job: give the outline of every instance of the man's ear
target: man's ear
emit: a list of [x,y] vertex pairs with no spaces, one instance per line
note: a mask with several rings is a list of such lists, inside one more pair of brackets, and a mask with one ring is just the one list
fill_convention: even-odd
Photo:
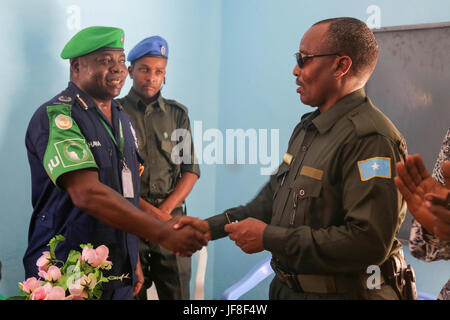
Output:
[[133,66],[131,65],[129,66],[128,67],[128,73],[131,79],[133,79]]
[[70,59],[70,66],[72,74],[78,74],[80,69],[80,63],[79,58],[72,58],[74,59]]
[[350,69],[352,65],[352,61],[350,57],[348,56],[339,56],[337,60],[337,65],[335,73],[336,78],[340,78],[344,76],[349,73]]

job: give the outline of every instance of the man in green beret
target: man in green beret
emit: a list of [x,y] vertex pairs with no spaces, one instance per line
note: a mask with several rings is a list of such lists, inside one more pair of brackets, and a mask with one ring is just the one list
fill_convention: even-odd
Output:
[[[62,59],[70,59],[70,81],[68,87],[49,101],[39,107],[30,121],[26,135],[26,144],[31,171],[33,212],[30,223],[28,247],[23,260],[27,277],[38,277],[37,260],[47,248],[50,239],[59,233],[67,239],[58,245],[56,252],[57,259],[65,261],[71,249],[79,250],[79,244],[91,243],[94,247],[105,245],[109,248],[109,259],[114,264],[105,276],[129,274],[131,278],[120,281],[111,281],[103,286],[102,299],[131,299],[140,289],[137,273],[142,275],[138,257],[139,237],[148,239],[184,256],[189,256],[207,243],[207,234],[190,226],[177,232],[172,227],[181,219],[177,217],[165,222],[155,219],[151,214],[158,214],[153,206],[147,206],[147,212],[139,210],[140,194],[139,167],[140,161],[133,127],[129,118],[118,103],[112,99],[119,94],[127,76],[123,46],[124,42],[123,29],[108,27],[90,27],[80,31],[65,46],[61,54]],[[185,220],[195,224],[194,218],[183,217]]]

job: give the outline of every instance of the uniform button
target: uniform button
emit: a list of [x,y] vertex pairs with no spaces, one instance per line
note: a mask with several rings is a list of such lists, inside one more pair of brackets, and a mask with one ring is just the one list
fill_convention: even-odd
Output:
[[303,197],[305,195],[305,191],[306,190],[302,189],[299,191],[299,195]]
[[307,151],[307,146],[302,146],[302,150],[303,152]]
[[41,215],[41,219],[43,222],[46,218],[46,216],[44,214],[42,217]]

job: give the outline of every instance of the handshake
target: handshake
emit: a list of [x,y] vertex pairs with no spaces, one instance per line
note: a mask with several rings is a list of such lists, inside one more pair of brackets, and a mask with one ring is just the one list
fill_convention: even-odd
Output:
[[[211,230],[208,222],[197,218],[186,216],[181,217],[177,216],[165,222],[163,229],[160,233],[158,241],[161,245],[172,251],[179,256],[190,256],[208,243],[211,239]],[[235,241],[236,245],[240,247],[245,253],[256,253],[264,250],[263,243],[263,232],[267,224],[255,218],[248,218],[242,221],[227,224],[224,228],[231,240]]]

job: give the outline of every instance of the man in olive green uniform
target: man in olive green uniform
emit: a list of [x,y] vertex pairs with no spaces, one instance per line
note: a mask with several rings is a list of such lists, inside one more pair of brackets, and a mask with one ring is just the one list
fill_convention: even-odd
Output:
[[[221,214],[208,219],[213,240],[228,235],[246,254],[269,250],[272,254],[271,264],[276,274],[270,286],[269,299],[399,299],[395,286],[388,284],[392,275],[390,257],[401,257],[401,244],[395,237],[405,216],[406,206],[393,181],[396,162],[404,160],[407,151],[404,139],[391,122],[370,101],[363,88],[375,68],[378,54],[378,47],[374,35],[363,22],[352,18],[338,18],[318,22],[307,31],[301,41],[294,73],[301,101],[318,109],[305,115],[294,130],[282,163],[277,171],[254,199],[246,205],[230,209]],[[368,266],[380,267],[381,272],[367,271]]]
[[[163,220],[167,220],[174,216],[186,215],[183,205],[185,199],[192,189],[200,174],[199,167],[196,163],[194,154],[187,108],[175,101],[164,99],[161,94],[160,90],[165,79],[168,50],[167,42],[159,36],[155,36],[144,39],[129,52],[128,59],[131,63],[129,70],[130,76],[133,80],[133,86],[128,95],[119,100],[133,122],[136,131],[139,151],[143,158],[145,163],[141,178],[141,207],[145,208],[151,205],[160,209],[157,217]],[[147,299],[146,291],[154,282],[156,287],[159,299],[189,299],[189,286],[191,271],[191,260],[187,257],[179,257],[157,244],[141,238],[140,259],[145,280],[143,287],[136,298],[143,300]]]

